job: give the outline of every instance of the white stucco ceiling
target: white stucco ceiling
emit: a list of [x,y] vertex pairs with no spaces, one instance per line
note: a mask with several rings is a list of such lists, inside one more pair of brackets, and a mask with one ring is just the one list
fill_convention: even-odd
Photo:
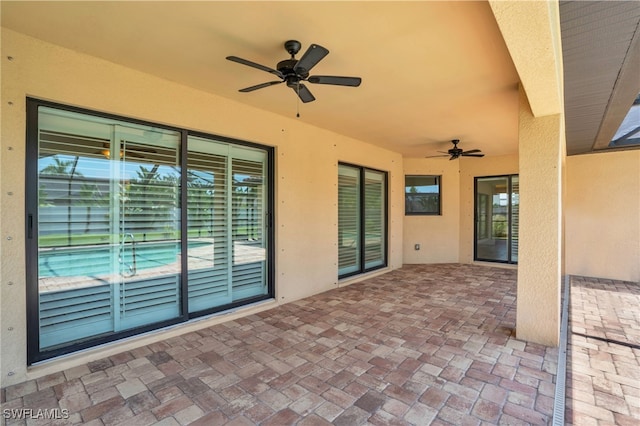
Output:
[[279,114],[295,117],[298,98],[283,84],[248,93],[239,93],[238,89],[273,80],[273,75],[225,60],[226,56],[233,55],[275,68],[278,61],[289,58],[282,44],[289,39],[296,39],[303,43],[302,52],[313,42],[328,48],[331,53],[313,69],[311,74],[358,76],[364,80],[359,88],[307,84],[317,101],[300,105],[300,119],[313,125],[398,151],[409,157],[421,157],[449,147],[448,139],[462,139],[461,148],[481,148],[488,156],[517,153],[518,77],[489,6],[486,2],[72,2],[18,2],[2,1],[2,25],[18,32]]

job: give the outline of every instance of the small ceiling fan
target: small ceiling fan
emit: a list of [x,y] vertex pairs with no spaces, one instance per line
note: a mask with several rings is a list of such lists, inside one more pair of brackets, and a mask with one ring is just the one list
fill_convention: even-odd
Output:
[[450,156],[449,160],[453,160],[458,158],[462,156],[473,157],[484,157],[484,154],[478,149],[474,149],[466,151],[462,150],[463,149],[457,147],[458,143],[461,142],[457,139],[451,140],[452,144],[453,142],[454,147],[445,152],[443,151],[437,151],[443,154],[439,155],[428,156],[425,158],[445,157]]
[[[157,154],[157,151],[155,149],[149,148],[144,147],[138,144],[128,144],[126,150],[123,147],[120,143],[119,157],[122,158],[125,156],[139,158],[146,158],[150,154]],[[105,142],[107,143],[103,143],[103,148],[99,150],[94,151],[93,154],[99,154],[103,156],[108,159],[110,159],[111,153],[110,142]]]
[[229,56],[225,59],[255,68],[273,74],[281,80],[272,81],[244,88],[239,90],[241,92],[249,92],[278,84],[285,83],[290,88],[294,90],[302,102],[307,103],[315,100],[314,96],[302,82],[307,82],[315,84],[322,84],[357,87],[361,82],[361,78],[357,77],[332,76],[320,75],[309,76],[309,73],[313,67],[329,53],[327,49],[319,45],[311,44],[299,60],[294,57],[301,50],[301,42],[294,40],[289,40],[284,43],[284,47],[292,57],[279,62],[275,69],[244,59],[234,56]]

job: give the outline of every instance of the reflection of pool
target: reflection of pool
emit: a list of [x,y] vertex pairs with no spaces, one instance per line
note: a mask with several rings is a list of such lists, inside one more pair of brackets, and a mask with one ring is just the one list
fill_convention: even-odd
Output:
[[[72,248],[48,249],[39,251],[39,277],[88,276],[93,277],[103,275],[108,275],[114,272],[112,262],[120,258],[115,272],[130,275],[134,259],[132,246],[129,242],[120,252],[120,247],[104,246],[88,246]],[[137,271],[172,264],[179,260],[180,242],[142,242],[135,245],[135,266]],[[189,242],[189,248],[200,247],[212,244],[208,242]]]

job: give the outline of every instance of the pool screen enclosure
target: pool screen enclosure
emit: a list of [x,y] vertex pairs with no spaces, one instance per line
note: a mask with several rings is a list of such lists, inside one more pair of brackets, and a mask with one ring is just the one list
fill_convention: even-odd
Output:
[[27,245],[28,355],[30,363],[221,310],[273,296],[271,253],[271,195],[272,151],[265,147],[62,106],[28,99],[27,171]]

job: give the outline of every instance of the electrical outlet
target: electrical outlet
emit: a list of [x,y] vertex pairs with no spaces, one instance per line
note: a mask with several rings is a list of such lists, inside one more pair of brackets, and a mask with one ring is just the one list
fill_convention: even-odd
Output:
[[420,244],[415,244],[414,249],[415,250],[417,251],[420,250]]

